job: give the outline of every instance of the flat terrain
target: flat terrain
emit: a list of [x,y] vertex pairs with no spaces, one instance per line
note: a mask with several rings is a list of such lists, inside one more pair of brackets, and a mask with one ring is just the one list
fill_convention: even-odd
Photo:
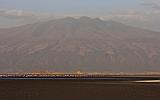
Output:
[[160,83],[156,82],[157,83],[151,82],[137,82],[129,80],[130,81],[125,80],[121,81],[121,79],[117,79],[116,81],[112,80],[102,79],[55,79],[18,79],[14,78],[16,79],[0,79],[0,100],[160,100]]

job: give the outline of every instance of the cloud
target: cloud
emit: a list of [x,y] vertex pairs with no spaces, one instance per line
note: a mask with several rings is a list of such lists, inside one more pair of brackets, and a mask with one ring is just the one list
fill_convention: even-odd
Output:
[[156,3],[152,3],[154,2],[150,3],[142,3],[140,4],[146,7],[149,7],[155,9],[160,9],[160,5]]
[[141,0],[141,5],[145,7],[156,9],[158,9],[159,11],[160,7],[160,0]]
[[160,21],[160,10],[154,10],[140,9],[142,10],[138,9],[131,9],[129,10],[123,11],[111,12],[102,17],[102,19],[107,20],[113,20],[126,24],[131,25],[137,27],[146,28],[144,29],[149,29],[153,30],[160,31],[160,23],[159,25]]
[[4,9],[0,9],[0,14],[1,18],[3,15],[3,17],[12,18],[32,18],[34,15],[32,13],[21,11],[23,10],[10,10]]
[[0,16],[3,17],[17,19],[29,19],[38,20],[47,19],[51,17],[54,17],[53,14],[45,13],[36,12],[28,11],[13,9],[5,9],[1,8],[0,11]]
[[54,17],[53,14],[46,13],[34,12],[21,10],[13,9],[8,9],[0,8],[0,28],[2,28],[13,27],[27,24],[32,23],[38,22],[41,21],[45,21],[51,19],[55,18]]

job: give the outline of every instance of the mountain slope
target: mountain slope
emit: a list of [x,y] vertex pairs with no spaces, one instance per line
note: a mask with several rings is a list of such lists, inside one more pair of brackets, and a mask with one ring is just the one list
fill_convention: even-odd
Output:
[[48,21],[49,22],[41,22],[8,29],[0,29],[0,68],[2,72],[14,72],[39,71],[43,70],[56,71],[74,71],[80,69],[84,71],[101,71],[105,72],[109,71],[124,72],[133,72],[156,71],[160,71],[160,37],[160,33],[142,29],[129,26],[117,22],[111,21],[104,21],[97,18],[93,19],[86,17],[82,17],[78,19],[67,17],[67,18]]

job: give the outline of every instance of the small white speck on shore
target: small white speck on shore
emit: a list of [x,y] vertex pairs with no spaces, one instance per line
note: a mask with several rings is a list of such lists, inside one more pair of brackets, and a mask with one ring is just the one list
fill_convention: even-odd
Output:
[[143,80],[139,81],[135,81],[135,82],[140,83],[160,83],[160,80]]

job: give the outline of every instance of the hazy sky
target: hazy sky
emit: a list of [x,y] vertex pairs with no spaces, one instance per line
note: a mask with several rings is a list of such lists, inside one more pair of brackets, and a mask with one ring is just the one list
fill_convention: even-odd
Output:
[[29,11],[36,12],[40,12],[51,13],[57,15],[77,15],[96,16],[102,16],[107,14],[110,12],[122,12],[127,11],[131,12],[136,11],[151,11],[156,9],[160,10],[160,0],[0,0],[0,9],[17,10]]
[[107,11],[123,9],[129,9],[133,7],[138,6],[140,2],[140,0],[0,0],[0,6],[1,8],[16,9],[26,10],[37,11],[45,11],[55,13],[76,13],[83,14],[87,13],[91,14],[100,13],[105,13]]
[[4,27],[18,25],[24,24],[30,22],[34,22],[40,19],[51,19],[56,17],[73,16],[81,16],[98,17],[102,18],[106,20],[114,20],[122,22],[128,24],[144,28],[147,28],[156,30],[160,31],[160,0],[0,0],[0,27]]

